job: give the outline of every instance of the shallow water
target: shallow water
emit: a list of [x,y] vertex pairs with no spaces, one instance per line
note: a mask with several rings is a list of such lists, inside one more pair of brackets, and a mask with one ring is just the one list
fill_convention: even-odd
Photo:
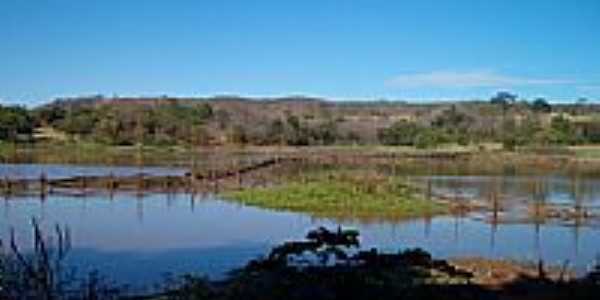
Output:
[[421,176],[416,178],[417,181],[430,181],[437,192],[451,197],[457,194],[459,198],[485,199],[489,197],[491,192],[495,192],[506,203],[541,200],[551,204],[579,204],[589,207],[600,206],[600,179],[593,178],[566,176],[554,174],[543,176],[473,176]]
[[[149,290],[167,274],[193,273],[221,277],[231,270],[244,265],[248,260],[267,254],[271,246],[286,240],[302,238],[307,231],[318,226],[337,226],[339,221],[312,218],[306,215],[258,209],[224,201],[208,195],[202,196],[153,194],[141,198],[132,194],[118,193],[111,199],[106,195],[93,195],[85,197],[74,197],[51,195],[43,201],[37,198],[17,198],[0,201],[0,238],[8,240],[10,229],[14,227],[18,243],[25,248],[31,245],[31,217],[37,218],[47,233],[51,233],[55,224],[68,226],[72,234],[73,248],[66,262],[83,273],[96,269],[103,275],[122,284],[132,285],[138,291]],[[542,258],[546,263],[561,265],[567,261],[578,271],[584,271],[600,251],[600,231],[594,226],[567,226],[556,224],[490,224],[469,216],[458,218],[452,216],[399,222],[381,221],[341,221],[342,225],[360,229],[363,248],[376,247],[389,251],[417,247],[424,248],[437,257],[477,256],[536,261]],[[579,202],[592,206],[599,202],[598,182],[592,179],[578,180],[577,192],[573,194],[573,180],[559,176],[545,177],[444,177],[420,177],[418,180],[430,180],[435,193],[454,194],[476,198],[484,197],[492,185],[507,203],[525,203],[535,199],[528,188],[531,182],[543,182],[546,200],[569,204]]]
[[91,165],[87,166],[52,164],[0,164],[0,178],[21,179],[34,179],[39,178],[43,173],[49,179],[59,179],[77,176],[107,176],[111,174],[115,176],[131,176],[142,173],[155,176],[182,175],[187,171],[183,168],[165,167],[153,167],[143,166],[139,167],[119,166],[95,166]]

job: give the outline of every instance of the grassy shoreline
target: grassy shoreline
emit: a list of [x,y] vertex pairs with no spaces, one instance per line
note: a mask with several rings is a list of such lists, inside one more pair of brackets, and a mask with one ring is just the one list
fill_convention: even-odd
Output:
[[411,154],[434,153],[459,153],[484,154],[488,152],[518,155],[532,154],[541,155],[561,155],[576,158],[600,158],[600,145],[595,144],[572,146],[521,147],[511,151],[502,150],[502,144],[494,143],[489,143],[465,145],[460,145],[451,143],[439,145],[435,147],[423,149],[412,146],[389,146],[373,144],[339,145],[320,146],[316,145],[308,146],[285,146],[235,145],[188,146],[171,144],[165,145],[146,144],[142,145],[126,145],[120,146],[84,141],[47,142],[25,143],[13,143],[0,140],[0,153],[7,152],[41,151],[39,152],[54,151],[60,152],[71,149],[82,151],[100,151],[104,154],[112,152],[145,152],[149,153],[176,152],[198,152],[213,151],[217,149],[232,152],[260,152],[271,153],[275,152],[288,153],[306,152],[311,153],[369,154]]
[[227,200],[239,202],[246,205],[275,210],[305,213],[316,217],[362,219],[404,219],[416,217],[431,216],[448,212],[448,207],[433,200],[427,200],[412,186],[397,177],[387,178],[372,173],[362,174],[334,172],[329,174],[322,174],[303,180],[297,179],[278,185],[248,188],[238,191],[225,192],[221,195]]

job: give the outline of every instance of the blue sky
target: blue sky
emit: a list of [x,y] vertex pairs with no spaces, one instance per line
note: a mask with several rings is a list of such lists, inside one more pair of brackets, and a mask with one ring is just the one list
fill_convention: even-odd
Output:
[[600,100],[600,0],[460,1],[309,1],[128,1],[114,0],[92,1],[65,0],[45,1],[0,0],[0,103],[40,104],[58,96],[94,94],[116,95],[206,95],[229,94],[268,96],[299,94],[345,99],[399,99],[418,100],[487,98],[497,90],[511,90],[524,97],[544,96],[552,100],[567,101],[583,96]]

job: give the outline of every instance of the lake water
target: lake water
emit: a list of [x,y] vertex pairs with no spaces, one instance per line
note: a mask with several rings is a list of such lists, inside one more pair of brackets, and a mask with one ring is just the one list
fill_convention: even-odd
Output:
[[[15,198],[0,201],[0,238],[8,240],[11,227],[15,229],[17,241],[23,248],[31,245],[31,218],[36,217],[49,234],[55,224],[69,226],[72,237],[73,247],[66,262],[81,272],[97,270],[103,275],[120,283],[131,285],[137,290],[151,289],[154,283],[160,282],[167,272],[178,274],[186,273],[205,274],[218,278],[235,268],[243,266],[248,260],[267,254],[270,247],[286,240],[302,238],[307,231],[318,226],[349,226],[360,230],[363,248],[375,247],[390,251],[408,248],[421,247],[442,258],[473,256],[537,261],[542,258],[546,263],[562,265],[567,260],[577,271],[585,271],[600,252],[600,230],[593,223],[574,226],[560,223],[512,224],[489,224],[477,216],[455,217],[449,216],[398,222],[384,221],[342,221],[315,219],[303,214],[269,211],[227,202],[209,195],[204,196],[153,194],[141,198],[133,194],[118,193],[111,198],[100,194],[83,197],[70,197],[62,195],[51,195],[43,201],[38,198]],[[509,177],[445,176],[421,177],[416,180],[430,180],[436,193],[451,195],[458,193],[461,197],[484,198],[491,187],[498,187],[503,203],[522,203],[535,200],[527,187],[542,182],[545,200],[567,204],[580,202],[593,208],[600,200],[599,181],[592,179],[574,181],[570,178],[554,175],[546,177]],[[63,166],[56,166],[64,172],[74,172]]]
[[82,166],[54,164],[0,164],[0,178],[23,179],[37,179],[43,174],[49,179],[59,179],[77,176],[107,176],[111,174],[115,176],[132,176],[142,173],[157,176],[182,175],[187,171],[182,168],[156,167],[150,167],[146,166],[142,167],[110,166],[102,166],[98,165]]

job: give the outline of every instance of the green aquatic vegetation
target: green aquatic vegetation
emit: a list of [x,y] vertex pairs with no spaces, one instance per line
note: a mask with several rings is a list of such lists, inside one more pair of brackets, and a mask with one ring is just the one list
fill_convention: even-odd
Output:
[[239,191],[225,193],[225,198],[248,205],[277,210],[281,210],[305,213],[320,217],[349,218],[367,218],[400,219],[404,218],[429,216],[446,212],[447,208],[443,205],[434,201],[425,199],[419,191],[405,181],[397,177],[383,178],[375,174],[362,174],[335,173],[303,179],[299,179],[275,186],[249,188]]
[[6,156],[8,156],[12,149],[11,150],[12,146],[7,143],[2,141],[0,141],[0,158],[2,158]]
[[573,147],[569,150],[572,150],[577,158],[590,159],[596,159],[600,158],[600,147],[590,146],[588,147]]

